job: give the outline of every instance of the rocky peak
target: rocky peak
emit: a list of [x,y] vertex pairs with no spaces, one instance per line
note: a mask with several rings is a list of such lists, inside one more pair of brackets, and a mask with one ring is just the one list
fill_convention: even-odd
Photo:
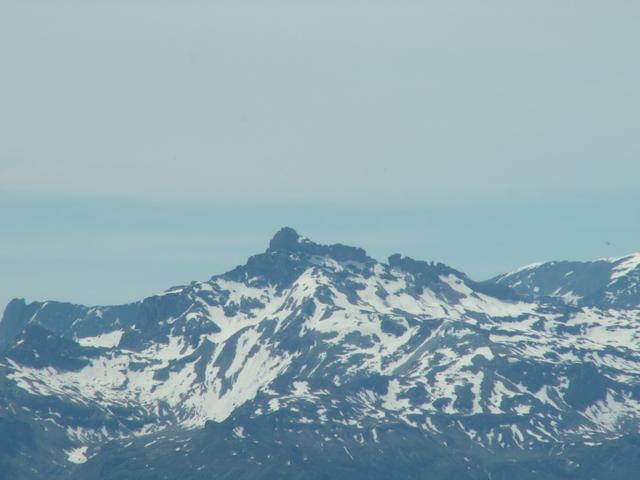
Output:
[[367,263],[374,262],[363,249],[340,244],[324,245],[318,244],[300,235],[293,229],[289,227],[284,227],[276,233],[270,242],[267,254],[279,253],[290,254],[295,254],[302,257],[317,256],[326,256],[338,261],[354,261]]

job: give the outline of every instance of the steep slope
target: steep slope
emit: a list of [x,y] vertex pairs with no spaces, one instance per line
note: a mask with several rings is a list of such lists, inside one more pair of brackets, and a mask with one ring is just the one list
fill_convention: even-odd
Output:
[[[416,478],[419,471],[430,471],[428,478],[495,478],[516,460],[526,472],[554,465],[545,478],[571,478],[592,455],[586,451],[632,444],[640,426],[640,310],[638,303],[619,310],[593,305],[578,307],[561,302],[547,302],[527,292],[521,298],[502,280],[482,284],[449,267],[394,255],[385,263],[375,261],[360,249],[343,245],[321,246],[286,228],[276,234],[265,253],[251,257],[245,265],[205,282],[194,282],[129,305],[110,307],[88,307],[54,302],[32,303],[16,300],[10,304],[0,325],[3,353],[0,362],[0,419],[30,429],[33,441],[3,455],[19,477],[35,467],[20,459],[38,457],[37,470],[51,477],[77,474],[79,478],[265,478],[268,472],[292,478],[321,478],[368,473],[383,478]],[[635,460],[631,457],[618,471],[625,472]]]

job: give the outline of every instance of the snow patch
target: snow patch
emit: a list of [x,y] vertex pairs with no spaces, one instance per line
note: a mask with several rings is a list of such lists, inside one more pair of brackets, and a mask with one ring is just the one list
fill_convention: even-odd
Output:
[[72,463],[77,464],[82,464],[86,462],[87,458],[86,453],[88,449],[87,445],[73,449],[69,450],[64,450],[67,455],[67,460]]
[[116,330],[114,331],[91,337],[78,338],[77,341],[80,345],[87,347],[93,347],[112,348],[116,347],[119,343],[122,337],[124,332],[121,330]]

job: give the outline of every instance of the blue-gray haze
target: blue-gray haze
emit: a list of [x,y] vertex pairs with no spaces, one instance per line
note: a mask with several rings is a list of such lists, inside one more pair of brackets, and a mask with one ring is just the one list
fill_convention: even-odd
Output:
[[636,1],[372,1],[111,1],[1,1],[0,12],[0,304],[17,295],[33,299],[56,298],[88,303],[122,302],[225,270],[265,248],[271,234],[286,224],[319,241],[358,244],[380,259],[397,251],[419,258],[445,261],[479,279],[532,261],[556,258],[598,258],[640,250],[640,89],[640,4]]

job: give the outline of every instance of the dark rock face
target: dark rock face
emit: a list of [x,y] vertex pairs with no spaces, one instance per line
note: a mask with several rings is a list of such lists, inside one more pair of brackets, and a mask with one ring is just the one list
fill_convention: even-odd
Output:
[[27,455],[35,455],[35,436],[32,430],[28,424],[11,418],[6,418],[0,417],[0,479],[7,480],[14,478],[19,478],[23,473],[14,467],[12,460],[21,453]]
[[479,282],[446,265],[393,255],[384,264],[369,257],[364,250],[339,244],[319,245],[286,228],[276,233],[265,252],[248,258],[247,263],[205,282],[193,282],[128,305],[93,307],[57,302],[11,301],[0,324],[0,479],[202,479],[343,478],[444,479],[629,479],[640,470],[640,305],[638,256],[587,262],[550,262]]
[[15,455],[21,448],[31,449],[35,449],[35,436],[28,424],[14,419],[0,417],[0,458]]
[[13,344],[18,336],[21,334],[27,323],[33,307],[29,308],[26,304],[24,299],[14,299],[6,306],[2,320],[0,323],[0,351]]
[[10,348],[5,357],[27,367],[40,369],[50,367],[60,370],[79,370],[88,365],[90,357],[96,357],[100,354],[92,348],[83,347],[74,341],[62,338],[40,325],[27,325],[18,343]]
[[586,363],[572,365],[567,368],[567,377],[569,381],[569,386],[565,395],[565,400],[569,405],[577,410],[582,411],[591,405],[599,401],[604,401],[606,397],[608,384],[607,378],[598,370],[597,366],[592,363]]

